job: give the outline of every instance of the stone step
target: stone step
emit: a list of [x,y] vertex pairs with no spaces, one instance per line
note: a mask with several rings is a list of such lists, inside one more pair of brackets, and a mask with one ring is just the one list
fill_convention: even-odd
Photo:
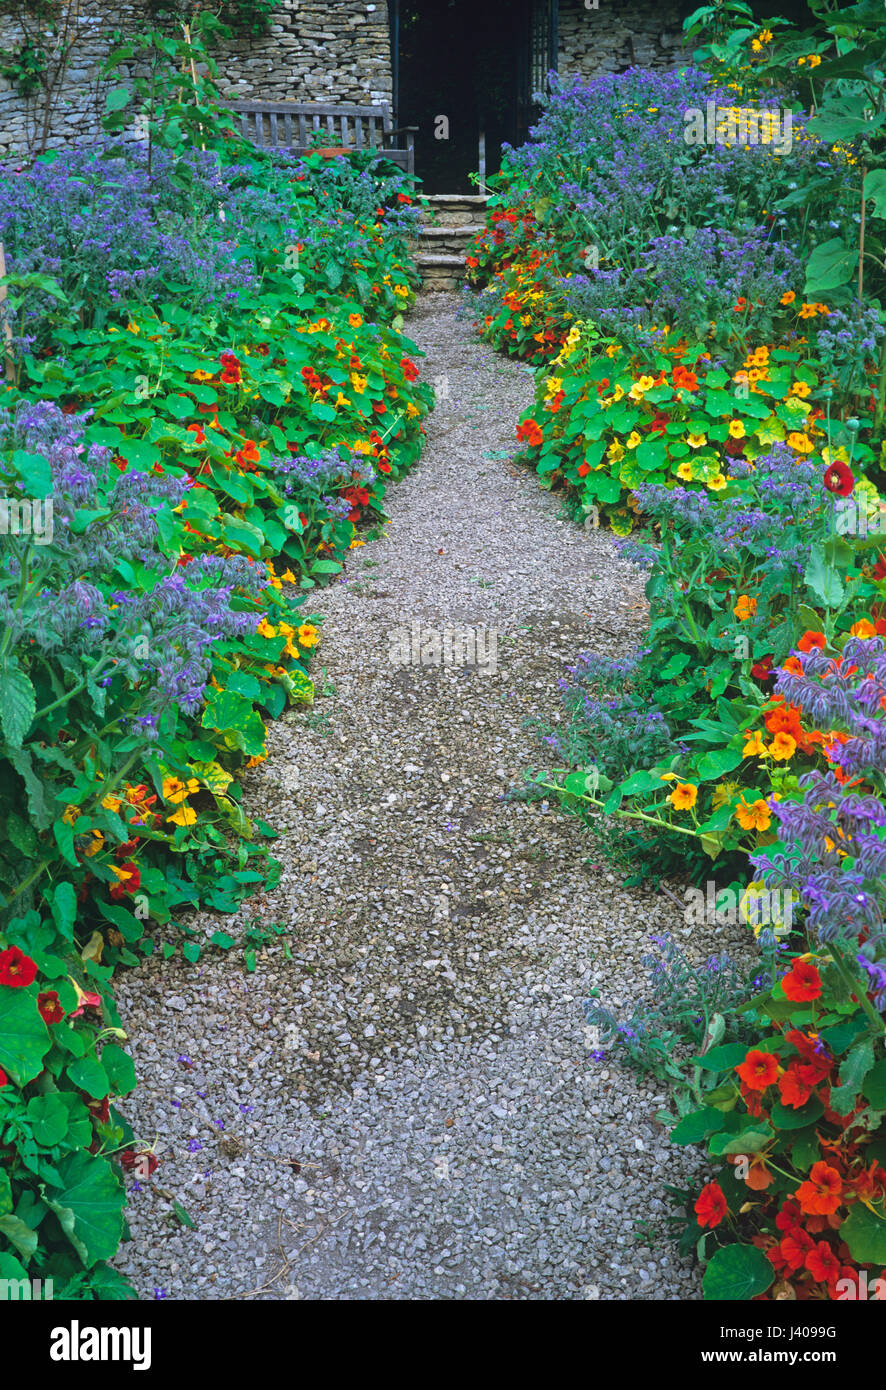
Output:
[[442,208],[459,206],[464,206],[476,208],[482,208],[487,204],[491,195],[485,194],[470,195],[466,194],[439,194],[435,195],[423,195],[423,200],[433,206]]
[[431,292],[458,289],[464,279],[465,268],[463,255],[423,252],[416,257],[416,263],[422,278],[422,287],[424,291]]
[[413,244],[415,251],[419,252],[423,250],[461,255],[462,260],[467,255],[476,235],[482,231],[482,225],[455,228],[445,227],[421,227],[419,236]]
[[448,237],[454,237],[468,241],[484,230],[484,224],[478,223],[476,224],[464,224],[436,226],[423,225],[420,230],[420,237],[431,239],[440,239]]
[[432,195],[426,198],[424,212],[426,222],[431,225],[448,226],[458,226],[475,222],[478,216],[482,214],[488,201],[487,195]]
[[446,267],[464,270],[464,258],[456,254],[436,253],[421,253],[416,257],[416,262],[419,268],[428,267]]

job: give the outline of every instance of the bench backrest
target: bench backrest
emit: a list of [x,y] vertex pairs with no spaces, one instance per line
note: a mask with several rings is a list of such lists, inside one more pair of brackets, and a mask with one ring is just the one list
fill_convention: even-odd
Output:
[[240,116],[241,132],[244,138],[259,146],[303,151],[310,148],[312,134],[322,132],[328,145],[358,148],[385,147],[391,127],[390,108],[386,105],[363,106],[338,104],[245,101],[231,103],[229,108]]

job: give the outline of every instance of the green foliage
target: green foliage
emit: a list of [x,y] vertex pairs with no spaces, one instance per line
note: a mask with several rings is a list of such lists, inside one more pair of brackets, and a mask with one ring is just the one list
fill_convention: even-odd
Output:
[[[0,970],[21,951],[29,977],[19,985],[0,972],[0,1276],[54,1278],[56,1298],[121,1299],[132,1293],[107,1265],[124,1231],[124,1171],[155,1165],[115,1106],[136,1084],[112,994],[113,973],[156,949],[158,929],[175,922],[186,962],[197,962],[203,944],[186,923],[193,909],[233,913],[256,888],[273,888],[281,871],[267,850],[276,832],[241,807],[243,773],[266,756],[265,725],[290,703],[311,704],[310,660],[321,634],[319,614],[305,612],[307,593],[337,574],[360,521],[383,518],[385,484],[416,460],[431,396],[397,327],[416,275],[407,257],[404,181],[368,164],[337,170],[319,156],[280,165],[225,139],[225,117],[215,108],[210,66],[197,45],[154,35],[117,50],[108,72],[144,58],[148,74],[111,90],[107,129],[122,134],[135,109],[147,119],[149,183],[139,184],[142,155],[120,146],[114,166],[81,157],[67,187],[64,160],[35,166],[31,218],[16,216],[7,244],[9,308],[18,332],[15,387],[6,393],[0,459],[4,496],[17,505],[54,497],[55,535],[10,527],[0,572]],[[157,291],[141,295],[136,279],[124,291],[80,256],[70,221],[52,209],[98,198],[94,168],[144,189],[158,244],[202,251],[209,240],[242,264],[248,294],[228,293],[225,284],[201,301],[191,280],[198,257],[167,265]],[[197,700],[155,698],[187,652],[185,622],[212,611],[228,625],[213,634]],[[50,618],[69,602],[87,605],[66,641],[53,637]],[[57,250],[57,278],[39,271],[41,217]],[[243,945],[247,972],[270,936],[254,927]],[[238,160],[224,185],[215,151]],[[161,622],[170,592],[181,628]],[[66,474],[66,461],[79,460],[92,481]],[[175,1200],[174,1219],[189,1229],[195,1219]]]
[[42,87],[49,60],[44,49],[30,42],[27,42],[16,50],[0,52],[0,74],[10,82],[26,98],[30,97]]

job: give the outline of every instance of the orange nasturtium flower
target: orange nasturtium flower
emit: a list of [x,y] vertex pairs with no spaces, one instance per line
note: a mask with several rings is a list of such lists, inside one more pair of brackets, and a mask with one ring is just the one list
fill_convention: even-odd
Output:
[[757,610],[757,600],[746,594],[740,594],[733,609],[734,615],[741,621],[745,621],[754,616]]
[[771,811],[765,800],[759,798],[749,804],[742,797],[737,806],[735,814],[742,828],[746,830],[766,831],[771,823]]
[[779,730],[774,736],[768,750],[773,759],[777,761],[787,761],[796,750],[797,744],[793,736],[786,732]]
[[776,1081],[778,1074],[778,1060],[775,1054],[755,1049],[751,1049],[747,1054],[744,1062],[734,1068],[748,1090],[763,1092]]
[[842,1198],[842,1179],[839,1171],[824,1161],[814,1163],[807,1180],[802,1183],[794,1195],[803,1213],[813,1215],[830,1215],[840,1206]]
[[678,782],[670,794],[669,798],[673,806],[678,810],[690,809],[696,804],[698,789],[693,784]]

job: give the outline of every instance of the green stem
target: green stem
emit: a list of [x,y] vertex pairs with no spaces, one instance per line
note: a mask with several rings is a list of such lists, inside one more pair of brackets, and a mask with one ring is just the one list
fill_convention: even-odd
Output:
[[[639,820],[653,825],[658,828],[688,835],[694,838],[698,835],[696,830],[674,825],[657,817],[653,817],[644,813],[627,811],[617,809],[609,813],[619,817]],[[590,795],[571,793],[579,799],[602,809],[605,805],[604,802]],[[534,784],[559,794],[563,793],[563,787],[558,785],[545,782],[538,782]]]
[[90,678],[94,679],[112,660],[109,656],[99,661],[86,678],[85,678],[69,691],[48,705],[37,711],[34,716],[34,722],[48,714],[80,693],[85,689]]
[[867,1016],[872,1026],[872,1031],[876,1034],[883,1034],[886,1030],[886,1025],[881,1015],[877,1013],[868,997],[864,985],[852,976],[838,948],[833,943],[830,947],[830,953],[834,964],[851,994],[854,994],[859,1004]]
[[874,419],[874,432],[876,437],[882,429],[884,417],[886,410],[886,337],[884,337],[881,349],[880,369],[877,386]]

